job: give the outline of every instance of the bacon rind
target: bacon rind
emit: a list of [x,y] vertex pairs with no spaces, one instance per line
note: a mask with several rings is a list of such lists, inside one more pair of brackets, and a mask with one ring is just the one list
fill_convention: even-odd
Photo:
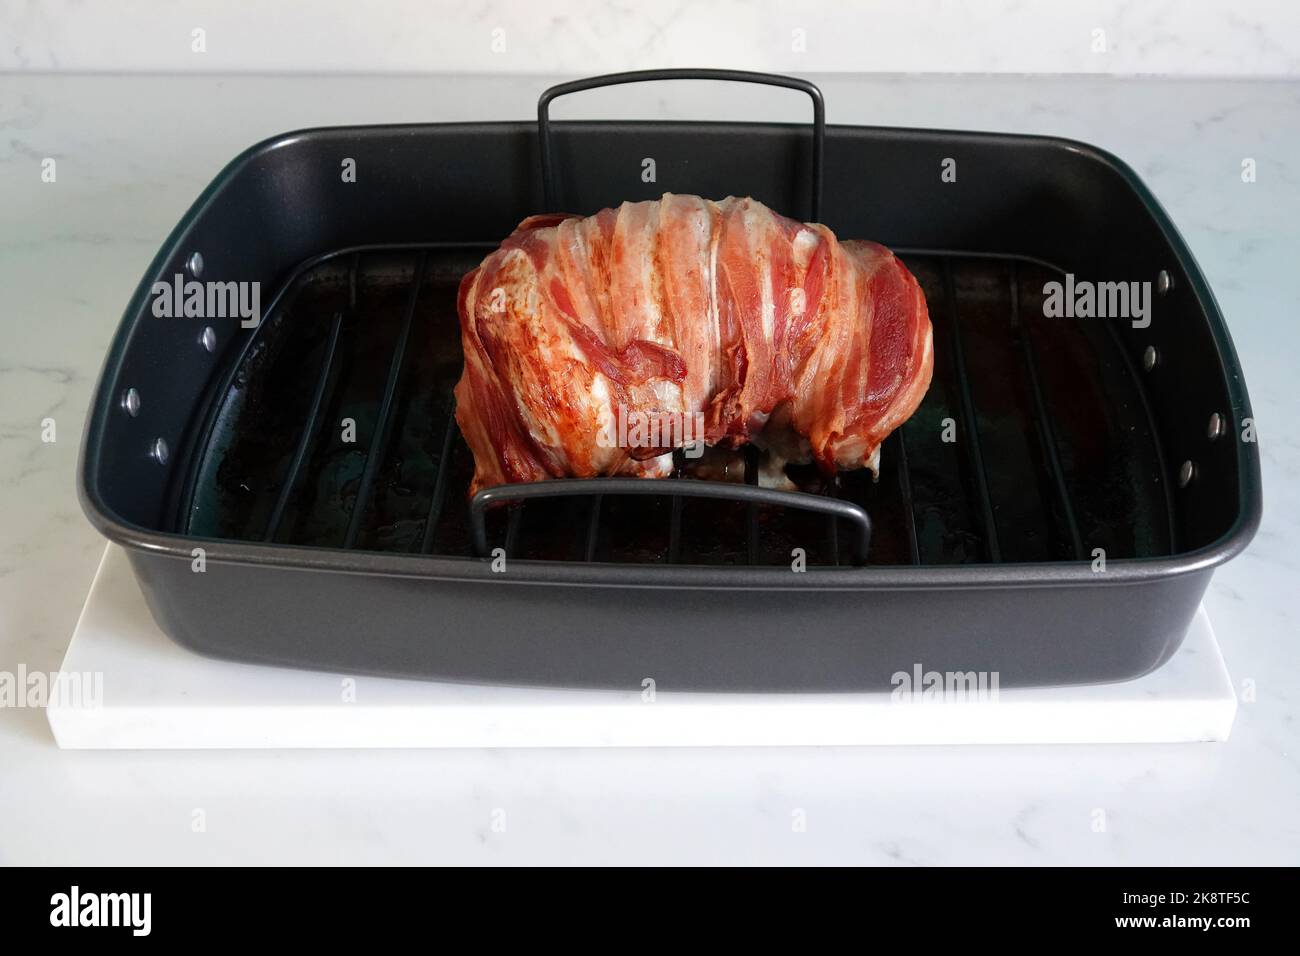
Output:
[[928,389],[933,365],[931,326],[922,290],[905,266],[882,245],[859,241],[838,242],[826,226],[801,224],[778,215],[753,199],[730,197],[719,202],[667,194],[660,201],[624,204],[587,218],[558,213],[529,217],[461,283],[458,301],[466,368],[456,391],[458,424],[476,460],[471,492],[496,484],[612,474],[663,477],[671,470],[670,448],[623,448],[605,439],[618,433],[618,414],[702,416],[707,443],[735,446],[752,439],[817,464],[825,471],[875,466],[882,440],[912,414]]

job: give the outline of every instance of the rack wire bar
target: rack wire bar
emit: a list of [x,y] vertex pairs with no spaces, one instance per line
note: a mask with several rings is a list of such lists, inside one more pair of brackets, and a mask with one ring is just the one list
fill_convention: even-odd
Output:
[[1060,458],[1050,414],[1046,406],[1038,371],[1036,354],[1029,336],[1029,330],[1021,322],[1019,306],[1019,269],[1013,259],[1011,266],[1011,325],[1018,342],[1032,396],[1034,417],[1040,444],[1045,452],[1057,497],[1062,507],[1070,535],[1073,552],[1076,559],[1084,559],[1085,553],[1082,538],[1072,505]]
[[592,495],[589,505],[588,521],[584,551],[584,561],[589,562],[594,561],[598,542],[600,515],[603,501],[603,495]]
[[913,498],[903,425],[900,425],[895,431],[898,449],[897,459],[898,479],[902,496],[903,496],[910,558],[913,565],[920,565],[920,558]]
[[[680,561],[681,549],[681,533],[682,499],[678,496],[673,496],[671,505],[669,533],[669,545],[667,559],[668,564],[675,564]],[[685,480],[680,478],[676,480]]]
[[[828,518],[828,525],[827,538],[829,545],[832,566],[840,566],[839,549],[838,522],[833,518]],[[836,497],[832,488],[827,494],[831,497]]]
[[456,405],[453,397],[450,403],[450,408],[443,436],[433,492],[428,513],[421,536],[419,554],[430,554],[437,526],[440,520],[446,494],[447,474],[454,441],[458,433],[458,427],[456,419]]
[[[748,564],[754,565],[758,563],[758,544],[757,505],[752,501],[746,505],[746,551]],[[751,444],[744,445],[745,483],[751,487],[757,487],[759,483],[759,450]]]
[[424,249],[420,254],[416,267],[397,345],[394,351],[376,425],[344,541],[343,547],[348,550],[355,546],[360,529],[386,449],[391,428],[391,418],[412,327],[413,319],[427,264],[428,252]]
[[951,257],[945,255],[942,260],[945,297],[951,329],[953,355],[959,386],[960,409],[974,467],[977,490],[979,496],[987,546],[991,562],[999,562],[1001,558],[996,527],[980,443],[977,421],[966,368],[956,299]]
[[522,501],[515,504],[510,508],[507,518],[507,527],[504,548],[506,555],[512,555],[516,553],[517,546],[524,506]]
[[557,479],[531,483],[499,485],[479,491],[471,501],[472,534],[475,553],[481,558],[489,554],[485,516],[489,507],[507,502],[567,496],[618,495],[681,496],[807,510],[832,515],[856,525],[855,564],[865,564],[869,552],[872,526],[868,513],[857,504],[840,499],[829,499],[823,496],[732,483],[685,479],[672,481],[660,481],[636,478],[584,478],[580,479]]
[[[674,495],[671,500],[671,506],[669,530],[669,544],[666,563],[673,564],[680,562],[681,546],[682,497]],[[684,480],[685,457],[685,449],[676,449],[673,453],[674,472],[672,480]]]
[[320,371],[311,404],[306,425],[301,432],[287,473],[279,491],[263,537],[266,542],[272,541],[281,523],[314,436],[315,428],[332,373],[333,364],[340,335],[343,319],[343,311],[335,311]]
[[[832,566],[839,566],[839,545],[838,522],[834,516],[828,516],[827,539],[829,544]],[[822,494],[832,500],[838,500],[839,475],[833,475],[827,478]]]
[[[296,487],[298,478],[310,450],[334,368],[334,363],[345,313],[340,309],[334,313],[331,329],[307,418],[299,437],[289,469],[284,478],[263,536],[263,541],[272,542],[278,530],[289,502]],[[355,252],[351,257],[348,286],[349,290],[348,311],[354,310],[356,303],[356,285],[360,254]]]

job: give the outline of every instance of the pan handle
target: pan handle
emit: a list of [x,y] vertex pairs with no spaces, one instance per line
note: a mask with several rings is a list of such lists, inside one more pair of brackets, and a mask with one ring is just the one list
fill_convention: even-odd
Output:
[[471,501],[472,529],[474,551],[480,558],[488,555],[485,512],[492,504],[569,496],[640,495],[712,499],[809,511],[848,521],[856,525],[854,562],[859,565],[865,564],[870,546],[872,527],[870,517],[862,507],[850,501],[811,494],[723,482],[691,479],[605,478],[558,479],[529,483],[499,485],[480,490]]
[[824,101],[820,90],[815,84],[803,79],[781,75],[737,70],[686,68],[623,72],[587,78],[556,85],[543,92],[538,102],[538,128],[546,212],[558,211],[554,164],[552,156],[549,111],[550,103],[559,96],[598,88],[639,82],[669,80],[708,80],[752,83],[787,88],[803,92],[809,96],[813,105],[813,142],[810,221],[820,222],[822,198],[823,149],[825,136]]

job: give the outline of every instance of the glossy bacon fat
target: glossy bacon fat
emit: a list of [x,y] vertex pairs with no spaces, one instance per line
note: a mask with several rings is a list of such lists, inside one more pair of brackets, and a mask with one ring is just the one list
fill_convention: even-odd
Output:
[[461,283],[458,303],[466,368],[456,389],[457,419],[477,466],[471,492],[496,484],[599,475],[667,476],[673,447],[693,441],[733,447],[752,440],[781,461],[815,461],[825,471],[878,466],[879,443],[914,412],[928,388],[932,370],[932,335],[924,296],[912,275],[888,249],[867,241],[838,241],[827,227],[785,219],[751,198],[705,199],[668,194],[658,201],[627,203],[587,218],[548,214],[527,219]]

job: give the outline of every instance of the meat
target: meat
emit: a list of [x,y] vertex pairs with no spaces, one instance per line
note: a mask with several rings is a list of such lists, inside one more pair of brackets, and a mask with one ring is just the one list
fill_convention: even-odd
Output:
[[558,214],[529,217],[460,284],[458,304],[466,368],[456,389],[457,421],[476,460],[472,492],[497,484],[600,475],[668,476],[674,448],[698,442],[734,448],[752,440],[779,461],[815,461],[824,472],[865,467],[877,470],[880,443],[917,409],[932,374],[932,335],[924,295],[907,268],[884,247],[864,240],[839,242],[826,226],[789,221],[750,197],[714,201],[668,193],[659,201],[627,203],[586,218]]

